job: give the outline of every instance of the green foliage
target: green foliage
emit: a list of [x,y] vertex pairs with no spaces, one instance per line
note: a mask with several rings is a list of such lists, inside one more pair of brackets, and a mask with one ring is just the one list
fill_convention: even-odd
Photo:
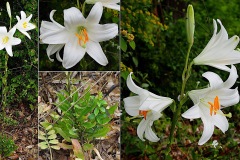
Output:
[[0,134],[0,158],[3,157],[1,158],[5,158],[11,155],[17,148],[17,147],[12,139],[11,139],[5,135]]

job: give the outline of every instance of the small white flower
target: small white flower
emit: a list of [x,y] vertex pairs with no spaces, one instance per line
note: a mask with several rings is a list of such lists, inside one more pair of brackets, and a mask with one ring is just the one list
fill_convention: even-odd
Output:
[[212,144],[212,145],[215,149],[218,144],[217,140],[214,140]]
[[235,83],[238,77],[236,67],[232,65],[230,72],[229,78],[224,82],[222,80],[218,75],[212,72],[205,72],[202,76],[209,80],[210,87],[198,90],[193,90],[189,92],[189,96],[192,100],[194,102],[194,106],[189,109],[184,113],[182,115],[184,118],[193,119],[201,118],[203,122],[204,126],[203,133],[198,143],[199,145],[203,145],[205,143],[210,139],[212,135],[214,130],[214,126],[218,127],[224,134],[227,131],[229,126],[226,116],[231,118],[231,113],[225,115],[220,109],[237,104],[239,101],[239,97],[238,88],[230,89]]
[[18,23],[13,27],[16,27],[19,31],[25,35],[30,39],[31,39],[30,35],[26,32],[33,29],[36,27],[36,26],[31,23],[28,22],[30,21],[32,17],[32,13],[29,17],[26,17],[26,15],[24,11],[19,12],[21,13],[21,20],[19,16],[16,16],[16,17],[18,21]]
[[[56,22],[52,18],[52,22],[43,21],[40,28],[40,38],[43,43],[56,45],[57,44],[65,45],[64,50],[62,61],[63,67],[67,69],[71,68],[75,65],[82,59],[86,52],[97,62],[102,65],[105,66],[109,63],[99,43],[100,42],[108,40],[114,38],[118,33],[118,24],[99,24],[100,19],[102,15],[103,8],[101,3],[96,3],[91,10],[87,18],[85,19],[82,14],[78,9],[74,7],[64,10],[64,22],[65,28]],[[57,49],[49,51],[48,56],[53,54],[58,51],[63,46],[55,46]],[[50,17],[52,17],[54,12],[51,12]]]
[[0,27],[0,50],[4,49],[4,47],[9,55],[10,56],[12,57],[13,56],[12,51],[12,47],[13,45],[17,45],[21,43],[21,39],[13,37],[14,34],[16,30],[16,28],[12,28],[8,33],[6,27]]
[[95,4],[97,2],[101,2],[103,6],[108,8],[120,11],[120,5],[116,4],[121,2],[119,1],[121,0],[86,0],[86,3],[89,4]]
[[217,20],[221,27],[220,31],[217,34],[217,24],[215,20],[213,20],[214,30],[213,36],[212,37],[206,46],[200,54],[193,60],[195,65],[208,65],[222,70],[229,71],[230,71],[230,68],[225,65],[228,65],[240,63],[240,52],[235,50],[234,50],[238,44],[239,42],[239,37],[235,35],[229,39],[228,38],[228,34],[226,30],[219,19]]
[[125,98],[123,99],[124,103],[124,106],[127,113],[132,116],[136,116],[141,115],[144,117],[138,126],[137,131],[138,137],[143,141],[145,141],[143,137],[143,136],[145,132],[145,138],[149,140],[149,141],[156,142],[160,140],[152,130],[151,126],[152,126],[154,121],[158,119],[162,116],[161,112],[170,105],[173,101],[171,98],[159,96],[137,86],[133,81],[131,76],[131,72],[128,76],[127,81],[127,85],[130,91],[131,91],[136,94],[138,94],[138,96],[134,96]]

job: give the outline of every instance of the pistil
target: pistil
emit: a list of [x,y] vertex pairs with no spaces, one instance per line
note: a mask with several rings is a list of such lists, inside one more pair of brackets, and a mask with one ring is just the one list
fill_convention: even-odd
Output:
[[6,37],[2,38],[2,43],[5,44],[9,41],[9,37],[8,36],[4,36]]
[[139,115],[145,116],[144,117],[145,121],[146,119],[146,118],[148,111],[146,110],[139,110]]

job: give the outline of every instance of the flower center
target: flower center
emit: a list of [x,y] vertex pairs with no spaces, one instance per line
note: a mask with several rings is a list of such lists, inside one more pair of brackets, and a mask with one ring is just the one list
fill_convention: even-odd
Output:
[[28,25],[27,21],[26,23],[25,21],[22,25],[24,29],[26,29]]
[[148,110],[139,110],[139,115],[145,116],[144,117],[145,121],[146,119],[146,115],[147,117]]
[[210,102],[207,103],[210,104],[210,115],[212,116],[213,111],[215,116],[217,112],[220,108],[219,99],[217,95],[214,100],[214,103]]
[[77,33],[75,33],[75,35],[78,39],[78,43],[81,47],[86,48],[86,44],[89,40],[88,34],[86,28],[82,26],[81,26],[77,28]]
[[2,43],[4,44],[8,43],[9,39],[9,38],[10,37],[6,36],[2,38]]

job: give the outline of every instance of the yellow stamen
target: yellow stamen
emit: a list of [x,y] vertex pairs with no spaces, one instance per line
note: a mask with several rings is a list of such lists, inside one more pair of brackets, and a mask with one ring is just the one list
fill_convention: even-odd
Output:
[[25,22],[22,24],[23,28],[27,28],[28,24],[29,23]]
[[145,120],[146,120],[146,118],[148,111],[146,110],[139,110],[139,115],[143,115]]
[[75,33],[75,35],[78,39],[78,44],[84,48],[86,47],[86,44],[89,40],[88,34],[86,29],[83,27],[82,26],[78,27],[78,29],[77,33]]
[[210,102],[207,103],[210,105],[210,115],[212,116],[213,111],[215,116],[217,112],[220,108],[219,99],[217,95],[214,100],[214,104]]
[[8,36],[4,36],[6,37],[2,38],[2,43],[5,44],[9,41],[9,37]]

